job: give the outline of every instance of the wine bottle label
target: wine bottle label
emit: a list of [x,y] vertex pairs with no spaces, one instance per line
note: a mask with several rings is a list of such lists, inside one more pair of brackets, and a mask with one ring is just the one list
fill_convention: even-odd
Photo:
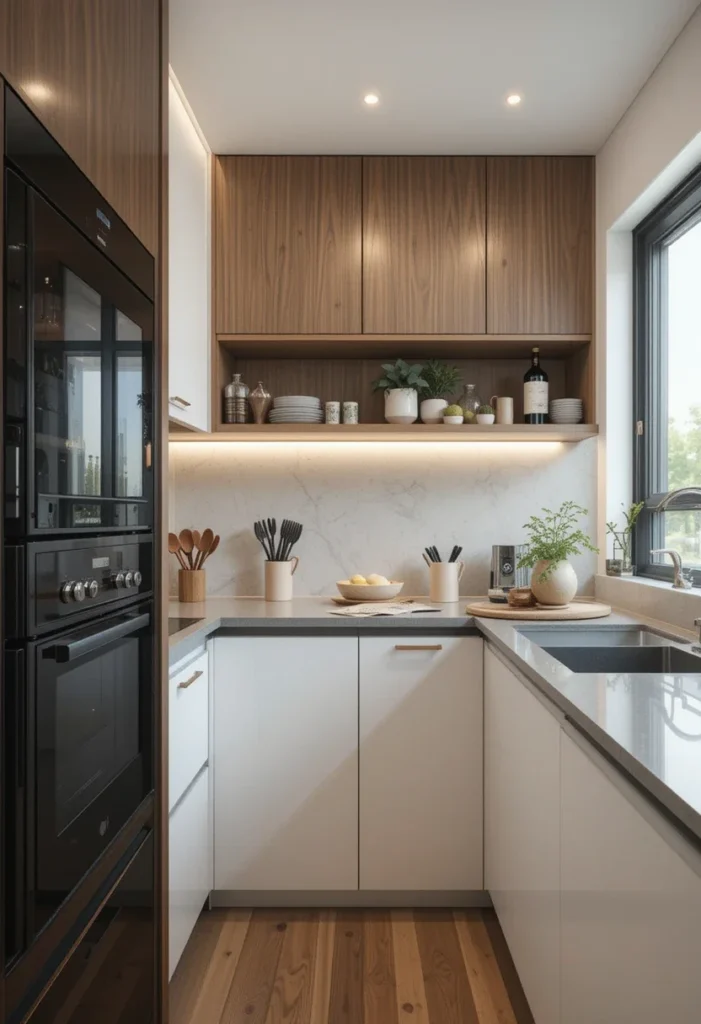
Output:
[[532,381],[524,383],[524,414],[548,414],[548,382],[544,381]]

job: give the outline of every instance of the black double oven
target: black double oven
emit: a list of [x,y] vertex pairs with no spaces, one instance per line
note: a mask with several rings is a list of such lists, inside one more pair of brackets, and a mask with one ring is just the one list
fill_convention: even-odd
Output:
[[128,1016],[132,1024],[153,1020],[155,936],[153,809],[155,712],[154,571],[154,263],[152,257],[12,91],[5,90],[4,191],[4,526],[2,742],[2,944],[8,1021],[52,1021],[52,1002],[60,997],[62,1020],[74,1021],[65,1006],[75,1002],[75,1019],[85,1020],[86,1006],[100,1019],[100,998],[115,999],[114,978],[129,974]]

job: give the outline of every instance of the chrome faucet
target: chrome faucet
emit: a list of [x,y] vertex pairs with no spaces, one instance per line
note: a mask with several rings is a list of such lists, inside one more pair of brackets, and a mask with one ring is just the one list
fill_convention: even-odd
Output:
[[672,560],[674,571],[674,578],[672,586],[675,589],[691,589],[692,585],[691,581],[685,577],[680,553],[674,549],[655,549],[650,552],[651,555],[660,554],[668,554]]
[[[694,486],[683,487],[661,494],[653,495],[646,503],[646,507],[652,511],[662,511],[679,504],[676,500],[687,497],[694,497],[701,500],[701,488]],[[682,510],[687,507],[682,502],[678,510]],[[691,508],[698,507],[696,503],[691,503]]]
[[694,625],[699,628],[699,642],[692,645],[692,650],[695,652],[701,652],[701,618],[695,618]]

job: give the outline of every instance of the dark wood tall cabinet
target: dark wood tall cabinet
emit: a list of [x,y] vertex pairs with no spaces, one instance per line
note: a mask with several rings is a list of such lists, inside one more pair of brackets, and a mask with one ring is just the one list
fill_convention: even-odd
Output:
[[593,227],[593,159],[589,157],[549,157],[496,157],[487,159],[487,331],[491,334],[589,334],[592,329]]
[[485,305],[485,234],[486,228],[485,157],[392,156],[363,158],[363,332],[374,334],[480,334],[486,332]]
[[48,3],[44,0],[2,0],[0,7],[0,71],[153,255],[158,251],[161,146],[159,132],[161,3],[157,0],[65,0]]
[[214,165],[215,324],[217,333],[310,333],[351,334],[361,332],[361,159],[357,157],[312,156],[229,156],[216,158]]

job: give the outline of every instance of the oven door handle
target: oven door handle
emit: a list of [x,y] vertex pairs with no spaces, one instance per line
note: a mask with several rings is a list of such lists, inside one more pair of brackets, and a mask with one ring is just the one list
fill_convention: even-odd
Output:
[[150,613],[144,613],[139,615],[130,617],[110,627],[97,627],[87,635],[83,636],[79,639],[62,644],[57,644],[45,650],[43,656],[61,663],[72,661],[89,654],[116,640],[123,638],[148,626],[151,621]]

